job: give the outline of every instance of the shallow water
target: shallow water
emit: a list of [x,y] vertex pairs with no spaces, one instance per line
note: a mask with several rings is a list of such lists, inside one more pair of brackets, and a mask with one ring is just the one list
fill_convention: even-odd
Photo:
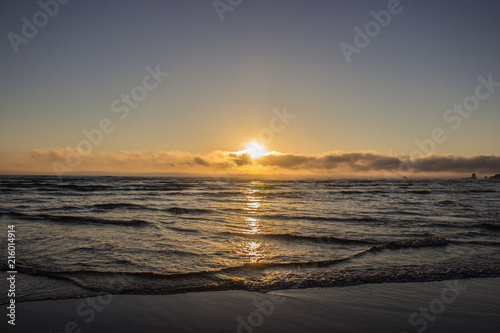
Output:
[[[209,178],[73,177],[0,177],[0,225],[6,236],[8,224],[16,224],[18,287],[17,301],[77,297],[106,293],[160,294],[202,290],[248,289],[253,290],[340,285],[392,281],[427,281],[465,277],[500,276],[500,182],[463,180],[373,180],[359,179],[337,180],[264,180],[235,178],[225,183]],[[3,251],[0,269],[7,271],[6,251]],[[6,295],[1,295],[0,302],[7,302]]]

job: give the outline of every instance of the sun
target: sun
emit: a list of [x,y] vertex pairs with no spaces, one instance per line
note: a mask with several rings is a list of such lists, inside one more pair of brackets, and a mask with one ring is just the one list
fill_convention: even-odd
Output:
[[266,149],[264,145],[256,141],[250,141],[245,147],[245,151],[252,159],[258,158],[266,154]]

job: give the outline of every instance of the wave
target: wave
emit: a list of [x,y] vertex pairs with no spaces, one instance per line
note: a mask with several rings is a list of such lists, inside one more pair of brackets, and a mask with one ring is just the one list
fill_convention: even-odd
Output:
[[426,195],[431,193],[431,190],[427,189],[423,189],[425,190],[415,190],[411,191],[411,193],[418,194]]
[[347,222],[351,221],[356,222],[379,222],[383,220],[369,216],[353,217],[340,217],[318,216],[297,215],[277,214],[263,214],[258,216],[261,218],[275,219],[286,220],[301,220],[320,221],[324,221],[329,222],[327,221],[335,222],[333,221]]
[[45,215],[40,215],[41,218],[56,222],[64,222],[73,223],[75,222],[80,223],[103,224],[113,225],[136,226],[142,226],[150,223],[143,220],[136,219],[130,220],[103,219],[99,218],[87,217],[83,216],[59,215],[47,215],[43,214]]
[[[85,223],[104,224],[127,225],[134,225],[138,226],[150,223],[146,221],[138,219],[127,220],[115,219],[110,219],[78,215],[65,215],[43,214],[28,214],[19,212],[15,210],[7,210],[0,208],[0,215],[4,215],[19,219],[30,220],[48,220],[56,222],[76,222]],[[89,206],[98,209],[106,210],[123,209],[134,209],[159,211],[171,213],[175,215],[194,214],[207,214],[215,211],[207,209],[188,208],[173,206],[175,207],[166,208],[150,207],[138,204],[126,203],[105,203]],[[74,210],[82,207],[69,206],[65,206],[65,209],[70,209]]]
[[247,196],[257,197],[264,198],[300,198],[305,195],[304,191],[300,190],[276,190],[265,188],[266,189],[261,189],[251,192],[241,190],[233,191],[223,190],[207,191],[202,194],[211,197],[228,197],[243,198]]
[[214,211],[207,209],[184,208],[185,207],[172,207],[164,210],[167,211],[176,215],[185,214],[199,214],[210,213]]
[[406,248],[415,248],[426,247],[441,246],[445,246],[449,244],[448,240],[442,237],[425,237],[427,238],[409,239],[405,239],[401,240],[393,241],[380,245],[375,246],[367,251],[378,251],[386,249],[390,249],[392,250]]
[[[154,272],[122,271],[111,271],[89,270],[82,269],[54,271],[36,267],[28,267],[18,264],[16,268],[19,273],[34,276],[42,276],[60,280],[64,280],[72,282],[81,287],[91,289],[86,283],[79,282],[85,279],[94,277],[100,280],[107,277],[120,277],[127,276],[137,278],[146,278],[149,280],[176,280],[190,278],[206,278],[217,279],[217,275],[221,274],[234,273],[239,274],[251,271],[263,271],[274,268],[294,268],[299,269],[325,267],[349,260],[349,257],[335,259],[315,261],[297,262],[268,262],[244,263],[238,266],[233,266],[212,270],[168,273]],[[2,265],[0,271],[7,270],[7,266]]]
[[451,200],[444,200],[437,202],[438,207],[439,206],[456,205],[457,203],[455,201]]
[[363,194],[367,192],[356,190],[340,190],[342,191],[332,192],[329,193],[333,194],[339,193],[342,194]]
[[115,186],[107,185],[88,185],[66,184],[57,184],[52,187],[45,187],[44,189],[45,191],[51,188],[59,190],[59,189],[76,191],[81,192],[105,191],[113,188]]
[[427,213],[422,213],[414,211],[402,210],[395,210],[393,211],[387,211],[387,213],[385,214],[392,215],[402,215],[419,216],[429,216],[429,214]]
[[[463,227],[470,228],[475,228],[486,229],[492,231],[500,231],[500,223],[498,222],[484,222],[480,223],[474,223],[466,224],[463,226],[458,226],[459,228]],[[450,227],[453,227],[453,225],[450,225]],[[448,225],[443,225],[446,226]]]
[[131,187],[120,189],[120,191],[139,191],[166,192],[179,192],[185,190],[185,189],[190,187],[191,186],[181,185],[171,185],[167,186],[163,185],[151,185],[149,186],[145,186]]
[[123,208],[132,209],[136,208],[138,209],[145,208],[145,206],[139,204],[127,203],[105,203],[103,204],[97,204],[93,205],[94,208],[111,210],[112,209],[118,209]]
[[[340,181],[336,180],[324,181],[316,181],[316,183],[321,184],[325,185],[324,186],[345,188],[354,187],[373,187],[386,186],[387,182],[383,180],[373,180],[355,179],[351,179],[353,180],[348,180]],[[309,183],[311,181],[305,181],[305,183]]]
[[498,191],[491,189],[470,189],[465,192],[472,193],[494,193]]
[[316,236],[302,235],[292,234],[270,233],[264,233],[254,234],[246,233],[226,232],[222,232],[219,234],[234,236],[238,236],[248,238],[268,238],[284,240],[291,240],[310,241],[325,244],[337,243],[338,244],[375,244],[376,242],[372,240],[356,239],[349,239],[341,238],[330,236]]
[[327,260],[314,261],[296,262],[285,262],[281,263],[267,262],[247,263],[237,267],[224,269],[223,272],[229,272],[235,270],[247,269],[250,270],[264,270],[272,268],[280,268],[293,267],[298,269],[311,268],[325,267],[329,266],[349,260],[352,257],[347,257],[343,258]]
[[364,190],[366,191],[360,190],[342,190],[338,191],[331,191],[327,193],[332,194],[343,194],[347,195],[354,194],[383,194],[390,193],[390,192],[382,190]]
[[228,191],[218,190],[216,191],[207,191],[206,193],[202,193],[204,194],[211,197],[218,197],[237,196],[241,196],[245,195],[245,193],[241,191]]
[[486,229],[496,231],[500,231],[500,223],[490,222],[486,222],[488,223],[480,223],[479,226]]
[[496,241],[478,240],[473,240],[463,241],[458,240],[454,241],[450,241],[450,243],[457,244],[477,245],[486,246],[492,246],[496,247],[500,246],[500,241]]
[[304,193],[306,192],[298,190],[300,191],[282,191],[262,192],[255,192],[250,194],[250,195],[255,197],[256,196],[268,198],[272,199],[273,198],[289,198],[293,199],[297,198],[301,198],[306,194]]
[[199,233],[199,230],[184,228],[175,227],[171,226],[166,227],[166,228],[175,231],[185,232],[192,233]]
[[[201,271],[171,274],[155,272],[75,270],[61,272],[18,266],[18,273],[36,276],[42,276],[72,283],[86,290],[99,293],[128,294],[172,294],[201,291],[232,290],[242,290],[265,291],[280,289],[322,287],[332,287],[362,284],[397,282],[413,282],[436,281],[455,279],[485,277],[500,277],[500,267],[494,263],[488,266],[482,266],[478,267],[473,263],[458,265],[453,264],[429,267],[425,265],[420,266],[388,267],[376,270],[368,269],[353,270],[347,266],[338,266],[334,269],[324,269],[325,267],[346,262],[351,258],[340,258],[335,260],[331,260],[297,263],[250,263],[235,267],[231,267],[209,271]],[[18,301],[48,299],[52,295],[37,294],[23,297]],[[277,268],[277,271],[267,272],[269,268]],[[1,298],[0,305],[9,300]],[[293,272],[290,268],[297,268]]]
[[158,183],[152,184],[132,183],[122,184],[118,182],[108,183],[106,182],[97,184],[95,179],[90,178],[88,179],[79,179],[58,181],[58,179],[53,179],[49,181],[34,181],[24,182],[19,180],[14,182],[0,182],[0,185],[5,189],[30,189],[43,192],[64,192],[65,194],[69,194],[69,192],[87,192],[106,191],[121,192],[136,191],[140,192],[147,191],[154,191],[158,192],[165,191],[182,191],[193,186],[192,184],[186,183],[156,182]]
[[33,215],[10,211],[11,212],[0,212],[0,215],[6,215],[15,218],[27,220],[48,220],[53,222],[68,223],[91,224],[119,225],[126,226],[143,226],[151,223],[144,220],[135,219],[129,220],[105,219],[92,217],[72,215],[57,215],[43,214]]

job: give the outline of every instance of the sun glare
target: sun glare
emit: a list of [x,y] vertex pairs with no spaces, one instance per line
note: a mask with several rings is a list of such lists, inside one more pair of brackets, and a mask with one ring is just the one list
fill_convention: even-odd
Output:
[[252,141],[246,145],[245,150],[248,155],[253,158],[253,159],[258,158],[266,154],[266,149],[264,145],[256,141]]

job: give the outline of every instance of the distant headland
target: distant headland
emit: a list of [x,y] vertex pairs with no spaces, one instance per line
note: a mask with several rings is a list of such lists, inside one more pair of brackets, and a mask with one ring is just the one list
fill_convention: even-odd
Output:
[[[485,181],[486,179],[491,180],[500,180],[500,174],[495,174],[495,175],[488,178],[487,176],[484,177]],[[472,173],[471,177],[467,177],[463,179],[478,179],[476,175],[476,173]]]

